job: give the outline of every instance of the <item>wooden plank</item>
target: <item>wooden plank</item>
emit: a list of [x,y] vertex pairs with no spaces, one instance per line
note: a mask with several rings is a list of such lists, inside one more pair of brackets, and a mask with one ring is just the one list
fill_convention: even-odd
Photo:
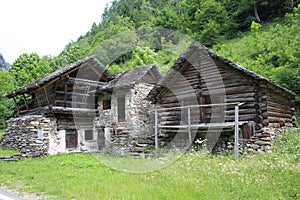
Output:
[[[176,109],[191,108],[207,107],[221,106],[228,105],[236,105],[240,103],[238,102],[234,102],[236,103],[224,103],[212,104],[196,105],[188,106],[184,106],[176,107]],[[173,108],[164,108],[154,109],[158,111],[167,110],[172,110],[175,108],[171,107]]]
[[190,108],[188,108],[188,133],[190,145],[192,143],[192,139],[191,124],[191,115]]
[[39,107],[41,107],[41,103],[38,96],[38,92],[36,92],[34,93]]
[[237,104],[235,107],[235,135],[234,148],[235,160],[237,160],[239,155],[238,156],[239,152],[238,140],[239,138],[239,107]]
[[155,149],[158,150],[158,112],[159,111],[155,110]]
[[154,81],[157,82],[158,80],[152,71],[151,69],[149,72]]
[[291,114],[287,114],[283,112],[269,112],[271,111],[267,112],[268,116],[272,117],[285,118],[292,118],[292,115]]
[[[236,125],[235,122],[226,122],[222,123],[207,123],[195,124],[191,124],[191,128],[193,129],[200,128],[221,128],[232,127],[232,128]],[[188,125],[160,125],[159,128],[180,128],[187,129],[188,127]],[[238,124],[240,126],[244,124],[249,123],[248,121],[239,121]]]
[[64,93],[65,91],[64,98],[64,106],[66,109],[67,96],[68,96],[67,93],[67,85],[65,85],[64,88]]
[[244,93],[236,94],[226,95],[226,98],[229,99],[233,99],[247,97],[253,97],[254,98],[255,93],[253,92],[246,92]]
[[269,100],[267,104],[267,105],[272,107],[281,109],[286,110],[290,110],[291,108],[291,107],[287,105],[274,102],[271,100]]
[[27,110],[30,110],[30,108],[29,108],[27,100],[24,93],[22,95],[26,106]]
[[[250,114],[248,115],[239,115],[239,120],[242,121],[253,121],[253,119],[255,115]],[[225,120],[228,121],[234,121],[235,117],[233,116],[225,116]]]
[[267,108],[268,113],[269,112],[274,112],[281,113],[292,114],[292,111],[290,110],[283,109],[275,107],[269,106]]
[[225,102],[229,103],[236,102],[255,102],[255,99],[251,97],[246,98],[242,97],[241,98],[231,99],[225,99]]
[[[255,114],[256,112],[254,108],[246,109],[241,109],[240,107],[239,112],[240,115],[245,114]],[[226,115],[234,115],[235,114],[235,110],[228,110],[224,111]]]
[[13,96],[13,100],[18,113],[20,113],[20,110],[15,98],[15,96]]
[[49,101],[48,95],[46,90],[44,86],[44,91],[45,95],[48,105],[50,104]]

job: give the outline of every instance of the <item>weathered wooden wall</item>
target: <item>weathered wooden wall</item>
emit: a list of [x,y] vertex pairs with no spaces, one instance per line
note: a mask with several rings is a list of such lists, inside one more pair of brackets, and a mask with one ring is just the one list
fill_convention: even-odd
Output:
[[289,123],[295,126],[296,125],[295,116],[295,108],[294,110],[295,104],[294,99],[292,95],[289,95],[285,93],[281,90],[277,88],[277,89],[269,85],[268,84],[268,89],[265,94],[266,95],[262,97],[267,103],[266,119],[265,119],[267,124],[271,127],[279,127],[283,126],[287,123]]
[[[209,61],[201,63],[201,68],[199,71],[189,63],[185,63],[183,67],[162,92],[158,100],[159,107],[168,108],[182,106],[204,104],[232,103],[237,102],[247,102],[240,107],[240,121],[253,122],[256,115],[256,111],[255,106],[256,102],[255,95],[255,88],[249,79],[241,74],[233,71],[233,69],[220,67]],[[191,114],[192,124],[206,123],[213,122],[219,123],[224,122],[234,122],[234,106],[224,106],[204,107],[191,110]],[[159,115],[161,121],[161,125],[177,125],[181,124],[185,121],[183,112],[186,112],[182,109],[173,109],[175,110],[160,111]]]

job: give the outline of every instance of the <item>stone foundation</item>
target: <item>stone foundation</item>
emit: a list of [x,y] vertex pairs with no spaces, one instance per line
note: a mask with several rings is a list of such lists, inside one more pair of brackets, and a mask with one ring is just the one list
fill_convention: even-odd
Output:
[[[240,153],[242,153],[246,152],[250,154],[253,154],[262,151],[266,151],[272,149],[275,144],[276,140],[284,134],[284,128],[264,128],[259,131],[253,136],[252,136],[250,140],[240,140],[239,143],[239,149]],[[221,153],[221,154],[230,152],[231,153],[233,152],[234,148],[234,136],[230,136],[229,138],[220,138],[214,149],[215,154],[216,153]]]
[[130,132],[128,132],[125,130],[120,131],[116,131],[112,128],[106,128],[105,136],[106,140],[104,151],[106,153],[118,156],[125,156],[142,157],[146,157],[153,154],[154,146],[154,137],[149,137],[146,135],[135,135]]
[[31,157],[36,157],[50,154],[49,153],[50,143],[50,138],[56,135],[56,119],[43,116],[39,115],[34,115],[32,116],[28,116],[17,118],[12,119],[8,121],[8,130],[5,132],[0,140],[0,147],[6,149],[12,149],[19,150],[24,156]]

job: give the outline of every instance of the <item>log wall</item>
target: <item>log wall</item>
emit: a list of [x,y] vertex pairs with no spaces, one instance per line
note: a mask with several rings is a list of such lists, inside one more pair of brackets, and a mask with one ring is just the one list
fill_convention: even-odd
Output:
[[[250,122],[260,121],[259,116],[256,115],[257,111],[254,107],[260,102],[256,97],[256,93],[254,82],[239,72],[236,72],[231,68],[223,66],[217,66],[214,62],[207,60],[207,62],[202,61],[200,70],[198,70],[189,63],[185,63],[181,70],[177,73],[161,93],[158,100],[159,107],[164,108],[168,108],[191,105],[206,104],[231,103],[238,102],[245,102],[245,104],[240,107],[240,121]],[[192,124],[215,122],[234,122],[234,106],[218,106],[214,107],[203,107],[191,110],[191,114]],[[186,120],[183,116],[187,116],[187,111],[175,109],[174,110],[160,111],[159,114],[161,125],[176,125],[185,124]]]
[[265,96],[262,97],[265,98],[267,102],[267,109],[266,113],[267,119],[268,122],[270,127],[272,127],[276,128],[284,126],[288,123],[294,125],[292,126],[296,126],[295,115],[295,104],[294,97],[284,92],[280,89],[273,88],[269,86]]

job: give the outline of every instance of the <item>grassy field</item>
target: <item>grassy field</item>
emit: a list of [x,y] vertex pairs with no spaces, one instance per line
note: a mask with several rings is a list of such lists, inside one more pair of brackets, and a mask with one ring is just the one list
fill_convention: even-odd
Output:
[[[194,152],[188,153],[163,169],[147,173],[127,173],[115,170],[101,162],[103,155],[97,158],[91,154],[73,154],[39,158],[10,163],[0,162],[0,183],[16,190],[22,190],[39,194],[48,195],[53,199],[152,199],[274,199],[300,199],[300,130],[290,130],[278,143],[272,152],[259,154],[254,156],[244,155],[238,161],[234,161],[232,156],[217,156],[204,153]],[[109,157],[105,156],[105,160],[109,158],[112,162],[126,165],[131,164],[136,165],[138,161],[129,158],[125,161],[121,158]]]

